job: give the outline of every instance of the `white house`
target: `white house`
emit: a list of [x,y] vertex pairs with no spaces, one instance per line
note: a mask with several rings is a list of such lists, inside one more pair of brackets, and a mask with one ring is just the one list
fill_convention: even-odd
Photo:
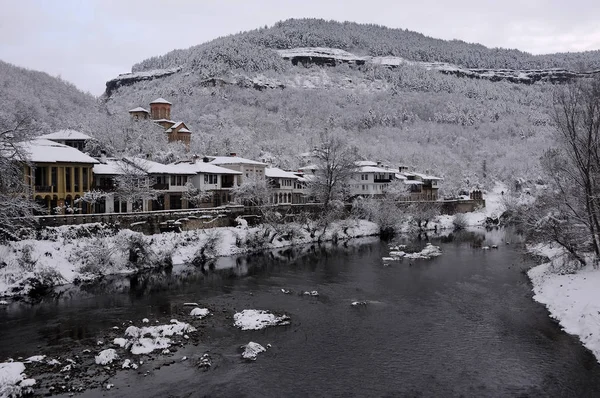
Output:
[[291,172],[285,171],[281,169],[269,167],[265,169],[265,176],[267,179],[272,192],[270,203],[279,204],[283,203],[288,204],[306,203],[306,196],[305,179]]
[[237,171],[227,168],[218,166],[208,162],[198,159],[198,160],[179,162],[172,165],[188,172],[194,173],[189,180],[194,187],[204,192],[211,192],[212,196],[206,202],[203,206],[219,206],[231,202],[231,189],[237,185],[237,177],[242,175],[242,171]]
[[43,135],[37,138],[46,139],[75,148],[83,152],[86,142],[93,138],[88,135],[78,131],[69,129],[65,129],[52,133]]
[[243,158],[238,156],[234,153],[231,153],[230,156],[209,156],[205,157],[205,161],[209,162],[209,163],[236,171],[241,172],[241,175],[237,176],[236,181],[238,185],[244,182],[244,178],[254,177],[258,179],[265,179],[265,169],[268,164],[261,162]]

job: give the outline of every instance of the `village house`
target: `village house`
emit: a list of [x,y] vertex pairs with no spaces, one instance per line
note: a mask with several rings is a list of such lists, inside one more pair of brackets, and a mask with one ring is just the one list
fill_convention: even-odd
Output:
[[83,152],[86,144],[92,137],[81,132],[74,130],[69,129],[65,129],[53,133],[45,134],[36,138],[42,139],[46,139],[75,148]]
[[389,186],[395,178],[395,171],[382,167],[381,162],[363,161],[358,161],[356,164],[356,169],[351,177],[350,186],[351,196],[383,196]]
[[272,167],[265,168],[265,176],[272,191],[270,199],[270,203],[277,204],[295,204],[306,203],[306,194],[305,179],[291,172],[285,171],[281,169]]
[[167,133],[169,142],[179,141],[185,144],[189,150],[191,139],[191,132],[185,123],[181,121],[177,122],[171,120],[171,111],[172,103],[171,103],[163,98],[158,98],[150,103],[150,109],[149,111],[141,107],[134,108],[128,111],[131,116],[134,120],[141,120],[150,119],[165,129],[165,133]]
[[25,182],[30,191],[30,197],[48,214],[60,214],[77,212],[86,213],[90,212],[88,205],[77,200],[92,187],[93,172],[93,166],[99,162],[95,159],[70,146],[40,138],[18,144],[27,158],[22,160],[29,162],[24,167],[24,174]]
[[181,209],[187,209],[188,205],[185,196],[188,181],[194,173],[171,165],[167,165],[140,158],[124,158],[120,159],[104,159],[101,163],[94,166],[94,188],[107,193],[106,198],[97,202],[95,208],[98,213],[114,213],[138,211],[147,211]]
[[205,161],[218,166],[240,172],[241,174],[236,177],[236,184],[239,185],[243,183],[244,179],[255,178],[259,180],[265,180],[265,171],[267,164],[265,163],[240,157],[235,153],[230,153],[230,156],[209,156],[205,157]]
[[237,185],[237,177],[242,175],[242,171],[236,171],[229,168],[221,167],[208,162],[208,158],[201,159],[197,158],[190,161],[177,162],[174,166],[193,174],[190,178],[190,183],[201,192],[205,192],[209,193],[203,201],[197,207],[215,207],[230,203],[232,200],[231,189]]

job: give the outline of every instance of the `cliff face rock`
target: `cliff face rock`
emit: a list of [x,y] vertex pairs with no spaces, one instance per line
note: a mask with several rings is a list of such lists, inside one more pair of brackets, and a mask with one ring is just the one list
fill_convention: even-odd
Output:
[[468,68],[441,62],[426,62],[412,61],[399,57],[392,56],[382,57],[359,56],[340,49],[319,47],[304,47],[281,50],[275,50],[283,59],[288,60],[294,65],[305,65],[334,66],[342,64],[357,65],[372,64],[392,68],[396,68],[402,65],[418,65],[430,70],[436,70],[442,73],[463,77],[501,81],[505,80],[515,83],[530,84],[540,81],[555,83],[561,83],[577,78],[593,77],[600,74],[600,70],[585,72],[576,72],[564,69],[515,70],[511,69],[486,69]]
[[122,74],[115,78],[110,80],[106,84],[106,96],[111,96],[112,92],[122,86],[129,86],[141,81],[162,78],[171,75],[180,71],[181,67],[174,67],[176,68],[162,69],[158,69],[147,71],[130,73]]

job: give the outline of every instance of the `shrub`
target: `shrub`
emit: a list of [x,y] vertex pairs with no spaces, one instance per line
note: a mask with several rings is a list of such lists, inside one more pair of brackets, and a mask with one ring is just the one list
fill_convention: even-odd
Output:
[[459,213],[454,216],[453,222],[453,226],[455,231],[464,230],[468,225],[467,217],[463,213]]
[[27,244],[22,247],[20,251],[20,256],[17,257],[18,264],[23,270],[27,272],[31,272],[34,270],[38,260],[33,258],[33,246]]

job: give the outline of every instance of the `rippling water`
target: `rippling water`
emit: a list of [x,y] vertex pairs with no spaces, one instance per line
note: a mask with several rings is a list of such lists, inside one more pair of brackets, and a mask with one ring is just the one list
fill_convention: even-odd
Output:
[[[373,240],[345,247],[293,250],[244,258],[221,260],[213,271],[147,274],[130,279],[116,277],[88,290],[66,289],[62,296],[33,305],[14,304],[0,314],[0,356],[31,355],[43,350],[59,350],[93,340],[116,323],[131,319],[174,316],[187,310],[181,304],[193,300],[211,308],[216,314],[201,330],[201,344],[180,350],[192,360],[151,370],[147,378],[132,371],[120,373],[110,381],[116,385],[110,392],[90,390],[82,396],[246,396],[250,397],[381,396],[451,397],[458,396],[600,396],[600,368],[593,356],[549,318],[545,308],[531,300],[531,290],[523,270],[530,266],[519,253],[516,236],[499,231],[488,233],[465,233],[432,241],[442,247],[443,256],[429,260],[406,260],[385,266],[381,258],[389,253],[387,244]],[[232,328],[230,318],[234,311],[246,308],[266,309],[291,315],[292,326],[245,332]],[[239,345],[252,341],[273,346],[253,363],[243,363],[239,357]],[[213,368],[206,373],[197,369],[193,361],[209,349],[213,358]],[[281,287],[295,292],[318,290],[318,298],[281,294]],[[350,302],[364,299],[369,305],[354,308]],[[481,246],[499,244],[498,250],[481,250]]]

